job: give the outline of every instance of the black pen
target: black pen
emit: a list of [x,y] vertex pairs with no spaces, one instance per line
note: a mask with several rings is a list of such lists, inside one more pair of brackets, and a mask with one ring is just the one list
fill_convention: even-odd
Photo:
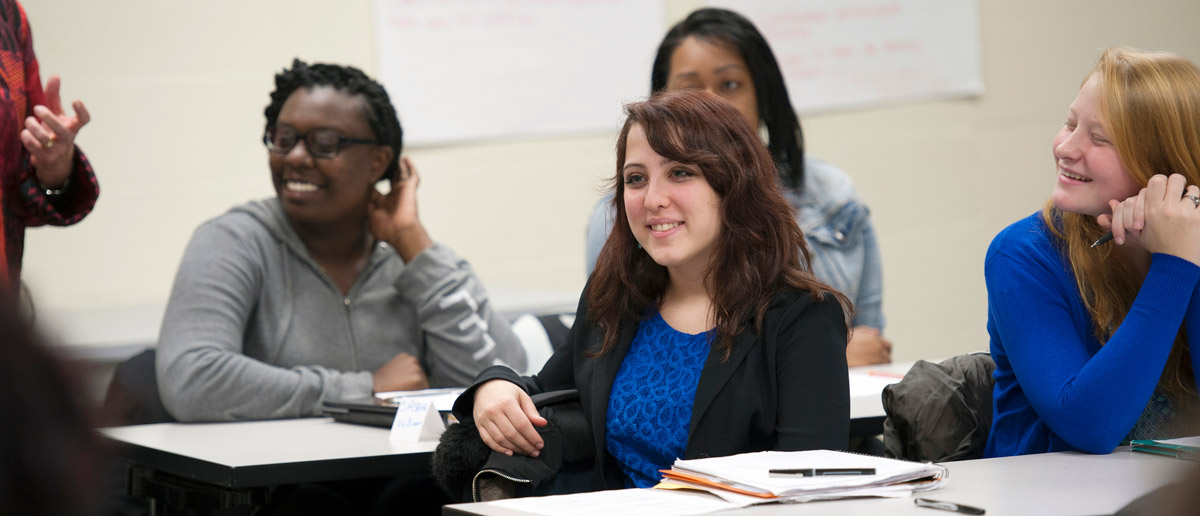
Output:
[[917,506],[930,508],[972,515],[983,515],[986,511],[981,508],[954,503],[950,502],[940,501],[922,498],[917,498],[913,500]]
[[1110,231],[1095,241],[1090,247],[1094,248],[1109,241],[1113,239],[1114,237],[1113,233]]
[[802,476],[806,477],[817,476],[866,475],[875,475],[877,471],[873,468],[802,468],[798,469],[770,469],[769,473],[772,477],[789,476]]

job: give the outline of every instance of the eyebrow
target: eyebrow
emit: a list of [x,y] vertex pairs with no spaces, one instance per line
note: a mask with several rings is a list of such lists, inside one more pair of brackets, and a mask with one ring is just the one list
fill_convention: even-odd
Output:
[[[627,163],[623,168],[622,166],[622,171],[625,171],[631,168],[638,168],[645,169],[646,167],[640,163],[635,162],[633,163]],[[678,164],[682,166],[686,166],[686,164],[673,160],[669,158],[663,158],[660,162],[660,166],[665,166],[673,163]]]
[[744,67],[736,63],[731,63],[715,70],[714,73],[721,73],[730,69],[734,69],[738,70],[745,71]]
[[[748,70],[743,66],[736,63],[730,63],[713,71],[713,74],[718,74],[723,73],[731,69],[748,73]],[[685,72],[683,73],[673,74],[670,78],[680,79],[685,78],[690,79],[699,77],[699,72]]]

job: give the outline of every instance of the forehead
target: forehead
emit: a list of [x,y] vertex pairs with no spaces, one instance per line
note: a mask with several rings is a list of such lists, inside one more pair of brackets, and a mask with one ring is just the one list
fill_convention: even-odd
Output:
[[663,158],[653,149],[649,143],[645,132],[641,124],[633,123],[630,128],[626,140],[626,148],[625,165],[633,164],[637,164],[645,166],[657,165]]
[[348,135],[369,137],[372,132],[366,117],[368,106],[365,99],[357,95],[352,95],[328,86],[318,86],[311,88],[299,88],[288,97],[281,109],[277,123],[288,125],[302,131],[308,131],[314,129],[330,129]]
[[672,74],[713,72],[719,69],[731,68],[746,71],[747,67],[742,57],[735,47],[727,42],[714,38],[701,38],[694,36],[689,36],[683,40],[673,53],[670,60]]
[[1071,111],[1078,116],[1095,120],[1099,120],[1099,79],[1093,74],[1082,85],[1070,107]]

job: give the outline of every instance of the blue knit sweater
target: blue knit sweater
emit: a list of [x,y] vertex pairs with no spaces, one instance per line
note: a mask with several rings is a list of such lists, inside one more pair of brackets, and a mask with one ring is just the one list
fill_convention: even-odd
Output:
[[1076,285],[1070,265],[1038,212],[1009,226],[994,239],[986,255],[985,274],[988,292],[988,325],[992,355],[996,362],[993,402],[994,419],[984,456],[991,457],[1069,450],[1109,454],[1134,427],[1155,390],[1180,327],[1186,324],[1193,365],[1200,352],[1200,266],[1167,254],[1153,254],[1148,273],[1133,304],[1121,325],[1104,345],[1093,338],[1092,323]]
[[670,468],[676,458],[683,457],[688,442],[688,429],[699,378],[710,349],[708,333],[688,334],[676,330],[667,324],[658,312],[649,318],[640,322],[637,332],[614,380],[610,397],[607,416],[606,448],[617,460],[628,479],[627,487],[653,487],[661,477],[657,470]]

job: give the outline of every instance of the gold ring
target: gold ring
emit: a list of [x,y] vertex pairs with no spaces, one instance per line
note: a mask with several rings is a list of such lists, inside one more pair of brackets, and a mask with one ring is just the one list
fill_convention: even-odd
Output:
[[45,149],[49,149],[53,147],[55,143],[55,138],[51,138],[44,142],[43,146]]

